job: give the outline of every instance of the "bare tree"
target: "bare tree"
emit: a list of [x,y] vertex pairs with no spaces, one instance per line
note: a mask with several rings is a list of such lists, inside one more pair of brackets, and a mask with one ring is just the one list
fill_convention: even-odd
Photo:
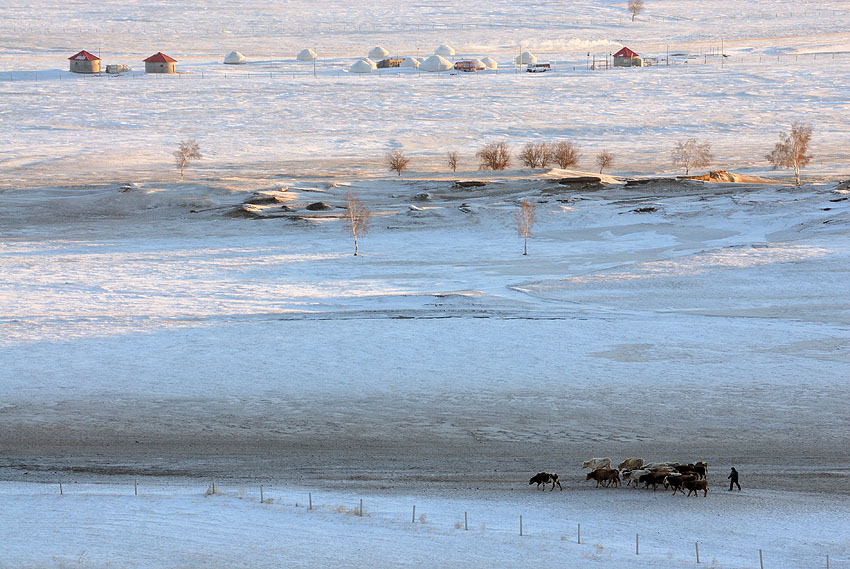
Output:
[[201,159],[202,157],[197,141],[193,139],[180,142],[178,148],[174,153],[176,165],[180,172],[181,180],[183,179],[185,169],[191,161]]
[[685,176],[689,175],[690,169],[708,167],[713,161],[713,156],[711,152],[711,146],[709,142],[699,142],[693,138],[686,141],[677,141],[676,145],[672,153],[672,160],[675,165],[680,165],[685,168]]
[[532,230],[535,223],[536,205],[533,201],[529,201],[527,198],[523,198],[522,202],[516,205],[515,212],[515,217],[517,234],[524,239],[523,255],[527,255],[527,240],[531,235]]
[[547,142],[542,142],[538,143],[527,143],[518,156],[525,166],[532,168],[546,168],[554,157],[554,148],[552,144]]
[[476,155],[480,161],[479,169],[500,170],[506,169],[510,163],[511,157],[510,150],[506,142],[499,142],[497,143],[487,143]]
[[354,250],[354,256],[358,256],[358,237],[367,234],[370,228],[371,212],[365,204],[360,200],[358,196],[350,192],[346,192],[346,198],[347,208],[348,210],[346,227],[351,233],[354,240],[355,249]]
[[578,146],[572,142],[562,140],[554,144],[553,149],[553,160],[560,168],[564,169],[577,165],[581,154]]
[[607,150],[603,150],[597,154],[595,159],[596,163],[600,168],[599,173],[602,174],[604,169],[609,167],[613,161],[613,154]]
[[643,11],[644,5],[643,0],[629,0],[627,6],[628,6],[628,10],[632,15],[632,21],[634,21],[636,16]]
[[447,153],[446,159],[446,163],[451,169],[455,173],[457,168],[459,159],[457,151],[452,150]]
[[401,175],[402,171],[406,169],[410,159],[404,156],[403,150],[395,149],[385,154],[385,161],[391,171],[396,171],[399,177]]
[[796,186],[800,184],[800,169],[806,166],[814,156],[808,153],[808,147],[811,141],[812,131],[811,125],[796,121],[792,123],[790,132],[780,132],[780,141],[775,146],[774,150],[765,156],[767,161],[771,163],[774,170],[781,168],[794,168]]

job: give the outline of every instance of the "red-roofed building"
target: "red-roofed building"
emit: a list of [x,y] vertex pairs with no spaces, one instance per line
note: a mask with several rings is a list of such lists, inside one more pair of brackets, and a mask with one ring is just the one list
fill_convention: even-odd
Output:
[[175,69],[176,60],[160,52],[157,53],[144,60],[146,73],[176,73],[176,67]]
[[78,53],[68,58],[70,62],[70,71],[76,73],[100,73],[100,58],[84,50],[83,50]]
[[624,47],[613,55],[613,67],[631,67],[635,66],[640,67],[644,67],[644,60],[637,53],[626,47]]

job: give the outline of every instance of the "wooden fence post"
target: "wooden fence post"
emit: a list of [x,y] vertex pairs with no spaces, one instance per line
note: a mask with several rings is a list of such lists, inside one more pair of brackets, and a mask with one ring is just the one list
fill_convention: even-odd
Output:
[[696,558],[696,563],[698,564],[700,563],[699,556],[699,546],[698,542],[695,542]]
[[[468,530],[468,514],[466,511],[464,514],[465,519],[464,524],[464,528],[467,532]],[[828,559],[828,556],[827,557]]]
[[581,528],[580,523],[578,523],[577,538],[577,543],[580,544],[581,544]]
[[762,550],[760,548],[759,550],[759,555],[760,565],[760,569],[764,569],[763,556]]
[[134,496],[136,496],[138,495],[137,486],[137,481],[138,480],[134,479]]
[[639,534],[636,533],[635,550],[636,555],[639,555]]
[[264,503],[263,486],[262,484],[260,487],[260,503]]
[[524,535],[523,534],[523,518],[521,514],[519,519],[520,523],[520,536]]
[[359,515],[361,518],[363,515],[363,499],[361,498],[360,500]]
[[60,491],[60,495],[64,495],[63,491],[63,487],[61,481],[59,484]]
[[413,506],[412,523],[415,523],[416,510],[416,506],[414,504]]
[[312,510],[312,494],[310,493],[308,493],[308,497],[309,503],[308,510]]

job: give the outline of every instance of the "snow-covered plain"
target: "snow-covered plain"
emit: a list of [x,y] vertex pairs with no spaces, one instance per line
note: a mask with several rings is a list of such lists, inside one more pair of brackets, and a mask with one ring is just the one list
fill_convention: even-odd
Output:
[[[451,7],[402,2],[381,10],[341,3],[227,3],[209,0],[188,10],[174,2],[0,5],[0,392],[0,567],[323,567],[344,563],[371,567],[444,566],[696,567],[694,542],[700,542],[702,567],[759,567],[759,548],[768,567],[850,566],[849,345],[850,198],[836,183],[846,171],[850,120],[845,2],[651,2],[633,24],[619,2],[517,4],[475,0]],[[614,151],[616,176],[675,174],[668,155],[674,140],[695,137],[712,141],[719,166],[788,182],[788,172],[770,173],[762,157],[794,118],[813,123],[815,156],[803,187],[663,181],[628,187],[612,179],[602,189],[559,185],[566,171],[477,172],[473,154],[484,141],[568,138],[582,144],[586,169],[599,148]],[[593,456],[710,461],[711,492],[703,499],[627,488],[598,490],[585,481],[580,462]],[[466,55],[495,57],[501,70],[468,76],[392,70],[358,78],[343,71],[378,44],[399,55],[427,55],[444,42]],[[65,58],[82,49],[102,52],[105,62],[133,65],[159,49],[178,59],[179,77],[69,75]],[[356,258],[338,215],[347,190],[356,193],[377,214]],[[671,66],[591,72],[586,64],[625,45],[650,56],[674,55]],[[526,257],[513,227],[514,203],[523,197],[536,199],[538,220]],[[198,138],[204,156],[180,182],[169,155],[184,138]],[[508,67],[520,46],[555,64],[556,72],[528,78]],[[272,192],[294,211],[267,205],[264,220],[232,215],[257,191]],[[414,159],[402,179],[385,175],[381,155],[400,146]],[[539,469],[559,472],[566,491],[536,492],[526,482]],[[743,493],[725,492],[725,476],[732,464],[742,472]],[[319,52],[317,75],[294,55],[307,46]],[[446,172],[442,156],[451,148],[462,154],[459,173]],[[235,49],[247,55],[246,66],[224,66],[221,59]],[[318,200],[332,204],[331,212],[308,213],[303,207]],[[486,179],[484,188],[458,188],[454,179]],[[203,497],[212,478],[223,493]],[[351,515],[363,497],[366,517]],[[258,504],[260,484],[272,503]]]

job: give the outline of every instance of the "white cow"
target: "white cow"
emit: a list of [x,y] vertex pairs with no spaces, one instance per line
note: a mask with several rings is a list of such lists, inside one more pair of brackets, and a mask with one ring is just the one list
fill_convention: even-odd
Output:
[[593,458],[583,463],[583,468],[592,470],[596,470],[602,468],[610,468],[611,464],[611,459],[607,457],[605,458]]

